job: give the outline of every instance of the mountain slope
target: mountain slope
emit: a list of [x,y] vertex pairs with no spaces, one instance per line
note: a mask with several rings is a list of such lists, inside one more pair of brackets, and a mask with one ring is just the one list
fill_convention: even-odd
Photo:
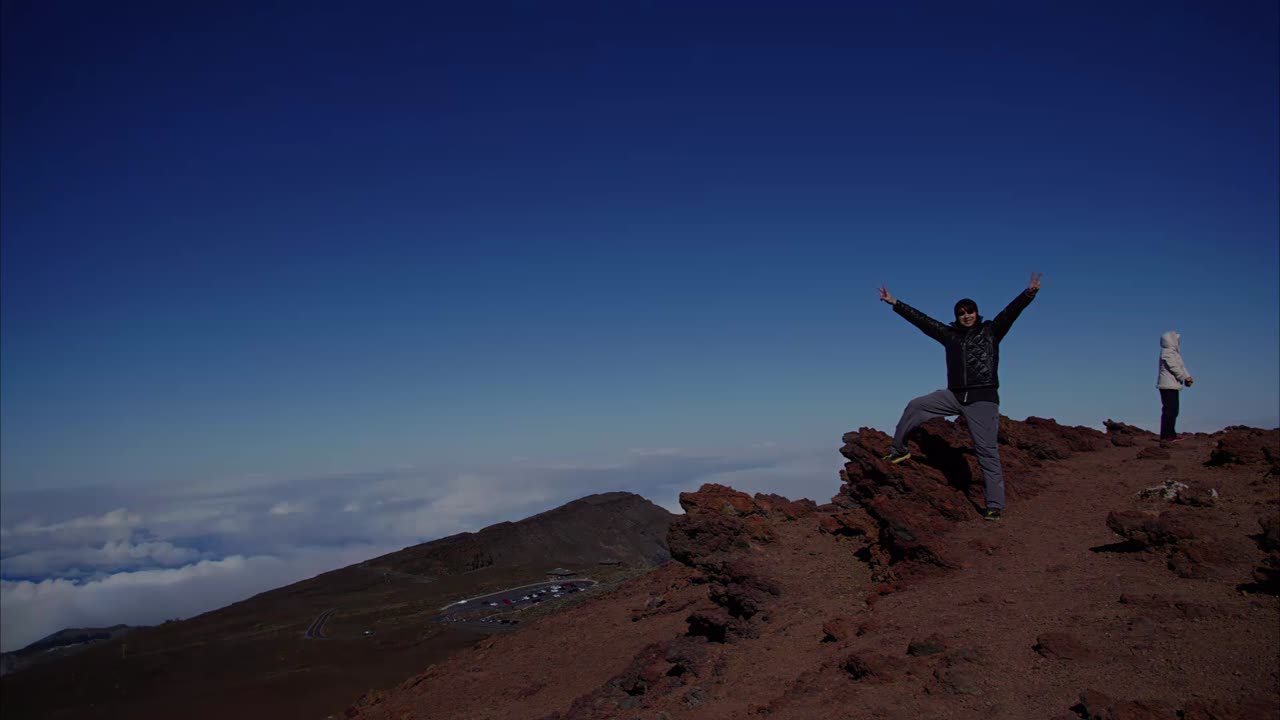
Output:
[[520,567],[532,564],[573,565],[593,565],[606,561],[640,565],[658,564],[670,558],[666,543],[667,527],[676,516],[633,493],[614,492],[588,496],[518,522],[498,523],[473,533],[462,533],[408,548],[364,563],[368,566],[433,577],[460,574],[492,566]]
[[1276,597],[1280,557],[1280,432],[1233,428],[1161,449],[1150,434],[1115,424],[1107,435],[1034,418],[1002,426],[1010,505],[1002,522],[976,519],[977,469],[962,426],[935,420],[912,437],[919,462],[894,467],[878,460],[890,438],[871,429],[845,435],[845,485],[829,505],[743,494],[715,485],[681,497],[687,513],[671,529],[672,563],[582,607],[479,645],[411,678],[391,693],[368,693],[345,712],[348,717],[585,720],[629,718],[990,718],[1235,719],[1280,717],[1280,606]]
[[[642,572],[668,556],[664,540],[674,515],[631,493],[611,493],[583,498],[537,516],[423,544],[283,587],[194,618],[135,630],[125,637],[87,648],[82,653],[0,677],[0,701],[4,718],[116,718],[168,720],[178,713],[191,720],[233,715],[237,718],[323,717],[369,687],[385,687],[487,636],[486,631],[433,621],[442,605],[489,591],[546,579],[547,570],[560,566],[601,581],[603,587]],[[493,560],[473,571],[465,566],[476,553]],[[568,599],[539,605],[539,612],[554,614]]]

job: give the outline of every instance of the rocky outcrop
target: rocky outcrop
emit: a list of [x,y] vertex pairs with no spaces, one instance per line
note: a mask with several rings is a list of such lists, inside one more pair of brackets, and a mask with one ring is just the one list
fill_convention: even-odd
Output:
[[698,638],[687,637],[651,644],[638,653],[624,670],[599,689],[574,701],[567,711],[545,715],[541,720],[610,720],[619,717],[619,713],[644,707],[648,697],[684,694],[686,706],[693,707],[700,703],[699,683],[723,675],[723,667],[717,664],[705,648],[705,642]]
[[[889,436],[867,428],[844,436],[842,486],[828,504],[741,492],[714,483],[680,497],[685,513],[672,524],[667,542],[675,562],[583,607],[577,620],[548,618],[492,640],[494,644],[358,712],[374,718],[529,717],[551,720],[719,720],[742,717],[806,720],[817,717],[1016,717],[1198,720],[1253,717],[1280,719],[1243,695],[1269,699],[1277,644],[1255,630],[1274,618],[1274,598],[1257,595],[1270,579],[1268,553],[1280,550],[1280,518],[1269,520],[1271,488],[1256,464],[1203,465],[1217,436],[1193,436],[1171,450],[1165,462],[1140,462],[1138,453],[1156,443],[1134,432],[1136,446],[1118,445],[1101,432],[1034,419],[1022,423],[1006,421],[1001,446],[1011,503],[1003,523],[978,523],[982,478],[963,422],[928,422],[909,438],[913,459],[899,465],[886,464]],[[1111,698],[1093,690],[1072,698],[1100,678]],[[1086,549],[1104,540],[1108,527],[1124,541]]]
[[1133,447],[1141,441],[1153,442],[1158,440],[1158,435],[1138,427],[1107,419],[1104,423],[1107,439],[1112,445],[1120,447]]
[[[844,484],[832,504],[851,514],[861,510],[874,525],[874,531],[858,513],[851,520],[831,518],[832,533],[846,527],[850,533],[863,533],[873,540],[869,556],[882,580],[894,580],[898,573],[891,567],[907,560],[942,567],[957,567],[959,560],[948,552],[940,540],[952,524],[978,518],[984,492],[981,472],[963,418],[951,423],[937,418],[922,425],[907,438],[913,458],[895,465],[884,460],[892,439],[882,432],[866,428],[844,435],[841,453],[848,461],[840,474]],[[1000,449],[1008,499],[1029,497],[1045,487],[1036,470],[1046,462],[1065,458],[1074,453],[1099,449],[1105,445],[1105,435],[1090,428],[1061,426],[1054,420],[1031,417],[1021,423],[1001,417]]]
[[710,584],[708,596],[719,607],[692,614],[689,618],[689,635],[704,637],[716,642],[731,642],[736,639],[755,636],[750,621],[765,610],[771,598],[780,594],[779,584],[771,575],[769,564],[761,561],[757,549],[777,541],[774,523],[793,522],[814,512],[815,504],[811,501],[791,501],[776,495],[758,495],[754,497],[721,485],[707,484],[695,493],[682,493],[679,500],[686,513],[673,524],[667,537],[673,558],[703,573]]
[[1280,474],[1280,429],[1265,430],[1240,426],[1233,426],[1225,429],[1215,445],[1206,464],[1210,466],[1237,464],[1241,465],[1254,464],[1266,466],[1271,474]]

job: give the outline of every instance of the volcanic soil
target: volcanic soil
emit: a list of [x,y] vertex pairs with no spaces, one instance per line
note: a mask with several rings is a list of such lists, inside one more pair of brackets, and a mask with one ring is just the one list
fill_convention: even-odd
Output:
[[1280,431],[1232,428],[1161,447],[1150,433],[1110,422],[1106,433],[1030,417],[1025,423],[1002,419],[1002,450],[1010,499],[1002,521],[981,521],[981,482],[962,424],[932,420],[912,436],[913,459],[898,466],[880,461],[890,438],[870,428],[845,435],[843,486],[829,504],[743,493],[712,484],[680,498],[687,513],[672,525],[668,539],[674,561],[569,611],[542,619],[510,634],[488,638],[386,691],[371,691],[331,717],[585,720],[610,718],[723,720],[754,717],[797,719],[1050,718],[1209,720],[1280,718],[1280,605]]

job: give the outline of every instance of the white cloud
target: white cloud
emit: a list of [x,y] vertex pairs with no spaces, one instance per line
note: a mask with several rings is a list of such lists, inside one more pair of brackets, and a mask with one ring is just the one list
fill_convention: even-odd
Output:
[[179,547],[167,542],[149,542],[133,543],[126,540],[105,542],[101,547],[57,548],[32,551],[3,558],[0,562],[6,577],[46,577],[90,569],[107,572],[141,566],[173,567],[193,562],[200,558],[200,553],[194,549]]
[[[76,491],[42,491],[5,497],[3,550],[0,559],[4,601],[0,605],[5,649],[17,648],[63,627],[155,623],[174,616],[187,617],[302,578],[456,532],[474,531],[495,522],[524,518],[589,494],[622,490],[634,492],[678,513],[677,495],[708,482],[722,482],[746,491],[774,492],[791,497],[809,496],[822,503],[835,492],[840,457],[834,450],[798,450],[759,445],[730,451],[640,450],[594,461],[525,462],[521,466],[401,468],[216,490],[175,486],[148,493],[109,487],[94,495]],[[112,504],[94,508],[93,498]]]
[[12,528],[0,527],[0,536],[18,536],[90,531],[104,531],[110,534],[126,533],[142,524],[142,516],[123,508],[119,508],[98,516],[77,517],[65,521],[49,524],[41,524],[38,520],[29,519]]
[[276,516],[293,514],[297,513],[306,512],[307,508],[305,503],[295,502],[280,502],[270,508],[269,514]]
[[206,560],[172,569],[158,569],[119,573],[97,580],[80,583],[60,578],[37,582],[0,580],[0,651],[17,650],[56,631],[68,627],[101,627],[117,624],[150,625],[175,617],[187,618],[230,604],[258,593],[389,552],[396,548],[365,546],[305,550],[288,557],[234,555],[218,560]]

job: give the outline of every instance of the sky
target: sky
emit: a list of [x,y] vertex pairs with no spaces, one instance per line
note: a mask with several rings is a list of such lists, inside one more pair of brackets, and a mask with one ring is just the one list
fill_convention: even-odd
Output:
[[590,493],[628,489],[676,511],[678,493],[711,482],[826,501],[838,488],[840,435],[864,425],[890,431],[907,400],[946,385],[942,349],[877,301],[877,287],[945,322],[956,299],[970,296],[990,318],[1043,271],[1043,288],[1001,345],[1001,412],[1099,428],[1106,418],[1157,429],[1159,335],[1177,329],[1196,386],[1183,393],[1179,430],[1209,432],[1231,425],[1280,426],[1280,14],[1275,3],[675,3],[181,3],[3,2],[0,210],[0,646],[8,652],[62,627],[182,618],[272,587],[432,538],[526,516]]

